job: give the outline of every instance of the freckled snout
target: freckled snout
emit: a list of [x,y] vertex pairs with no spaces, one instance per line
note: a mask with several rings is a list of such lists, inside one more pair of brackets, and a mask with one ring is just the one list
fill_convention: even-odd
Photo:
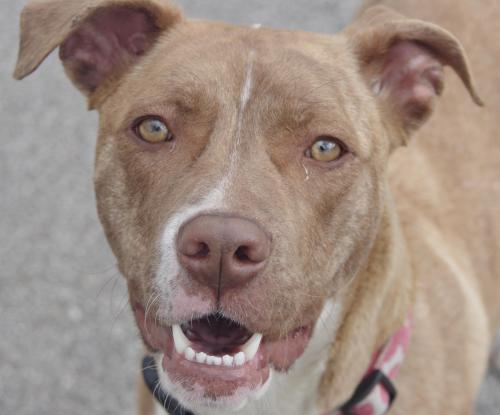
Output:
[[188,272],[190,276],[201,284],[219,290],[227,288],[236,288],[244,285],[259,274],[265,266],[271,252],[271,237],[253,221],[239,217],[207,214],[195,217],[181,227],[177,241],[177,253],[180,263]]

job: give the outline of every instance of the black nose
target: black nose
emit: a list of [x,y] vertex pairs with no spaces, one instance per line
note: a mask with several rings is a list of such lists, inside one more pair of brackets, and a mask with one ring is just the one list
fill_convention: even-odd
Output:
[[264,267],[271,252],[271,237],[258,225],[250,220],[238,217],[219,215],[199,215],[182,226],[178,235],[177,246],[178,258],[183,267],[188,271],[189,275],[200,283],[217,289],[230,288],[241,286],[253,279]]

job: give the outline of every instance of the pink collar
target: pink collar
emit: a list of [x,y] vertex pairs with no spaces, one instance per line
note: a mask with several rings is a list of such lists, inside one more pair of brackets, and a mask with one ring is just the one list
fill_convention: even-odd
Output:
[[361,382],[356,389],[350,400],[338,409],[324,415],[384,415],[389,411],[396,396],[396,391],[393,382],[399,371],[405,357],[411,335],[413,322],[412,315],[410,314],[401,328],[393,335],[382,349],[375,354],[370,365]]

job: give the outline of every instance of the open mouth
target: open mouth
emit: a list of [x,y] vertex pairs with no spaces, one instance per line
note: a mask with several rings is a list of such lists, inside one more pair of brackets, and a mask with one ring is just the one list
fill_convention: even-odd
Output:
[[193,399],[214,401],[232,399],[237,401],[254,392],[258,394],[269,379],[271,367],[279,371],[287,371],[304,351],[309,341],[313,325],[300,327],[279,339],[271,339],[260,333],[254,333],[241,324],[216,313],[208,314],[200,318],[171,326],[163,326],[145,317],[143,307],[134,307],[136,319],[144,339],[151,349],[163,353],[162,366],[171,384],[181,386],[184,391],[190,393]]
[[185,324],[172,326],[173,339],[176,352],[184,356],[187,360],[201,364],[230,367],[242,366],[256,356],[262,341],[262,334],[249,332],[246,328],[231,320],[216,314],[212,314]]

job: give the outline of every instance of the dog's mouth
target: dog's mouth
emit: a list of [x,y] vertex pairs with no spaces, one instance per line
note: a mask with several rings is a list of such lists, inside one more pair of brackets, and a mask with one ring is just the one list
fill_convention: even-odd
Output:
[[216,314],[211,314],[184,324],[172,326],[173,339],[176,352],[183,356],[188,360],[202,364],[228,367],[241,366],[255,357],[262,341],[262,334],[252,333],[243,326],[231,320]]
[[311,337],[312,325],[299,327],[277,340],[272,340],[260,333],[253,333],[243,325],[228,318],[215,313],[169,327],[160,325],[145,317],[143,307],[134,307],[136,319],[144,339],[152,350],[163,353],[162,366],[171,384],[180,386],[196,400],[227,401],[233,399],[238,400],[249,393],[258,392],[265,386],[270,376],[270,368],[280,371],[288,370],[304,351]]

